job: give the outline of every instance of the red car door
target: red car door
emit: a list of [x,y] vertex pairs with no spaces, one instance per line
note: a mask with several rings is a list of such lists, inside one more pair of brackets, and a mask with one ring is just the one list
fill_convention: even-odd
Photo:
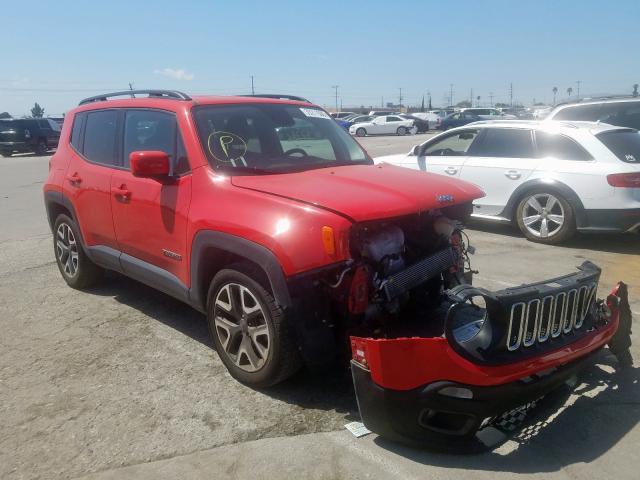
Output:
[[[119,249],[123,252],[121,259],[124,271],[138,277],[146,270],[157,266],[178,278],[184,285],[188,285],[188,259],[186,241],[188,211],[191,199],[191,175],[174,113],[157,110],[128,109],[124,112],[122,156],[125,168],[115,171],[111,178],[111,196],[113,219]],[[135,151],[163,151],[169,155],[171,162],[171,172],[169,178],[137,178],[129,171],[129,154]]]
[[72,131],[71,142],[72,148],[67,149],[70,157],[63,189],[63,193],[71,200],[76,212],[76,218],[85,244],[89,246],[106,246],[114,249],[118,248],[112,218],[111,195],[111,176],[117,163],[116,140],[117,110],[97,110],[76,115]]

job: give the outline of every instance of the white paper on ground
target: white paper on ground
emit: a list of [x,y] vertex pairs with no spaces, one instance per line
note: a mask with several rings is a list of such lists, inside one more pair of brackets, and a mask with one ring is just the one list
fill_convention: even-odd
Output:
[[345,428],[351,432],[354,436],[358,438],[366,435],[372,432],[366,428],[362,422],[352,422],[345,425]]

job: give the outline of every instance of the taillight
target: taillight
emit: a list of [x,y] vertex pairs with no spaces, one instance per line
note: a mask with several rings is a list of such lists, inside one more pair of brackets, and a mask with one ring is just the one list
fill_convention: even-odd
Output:
[[366,367],[368,366],[367,356],[366,345],[365,341],[361,338],[355,337],[351,337],[351,341],[352,359],[356,362]]
[[625,188],[640,188],[640,172],[636,172],[632,173],[609,174],[607,177],[608,184],[614,187]]
[[352,314],[360,314],[364,313],[368,305],[369,295],[369,277],[366,269],[363,265],[356,268],[356,269],[351,282],[348,301],[349,312]]

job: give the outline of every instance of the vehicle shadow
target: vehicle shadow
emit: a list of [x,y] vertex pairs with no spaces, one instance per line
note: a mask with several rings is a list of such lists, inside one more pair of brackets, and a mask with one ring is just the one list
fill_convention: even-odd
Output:
[[[486,429],[492,438],[479,441],[458,452],[439,452],[416,449],[391,442],[379,437],[373,441],[380,447],[419,463],[447,468],[505,472],[517,474],[555,472],[569,465],[580,463],[588,464],[614,447],[640,421],[640,368],[631,368],[617,372],[609,373],[616,363],[615,357],[604,351],[598,364],[582,373],[578,387],[572,392],[566,387],[545,397],[515,434],[510,436],[492,428]],[[474,454],[460,455],[469,452]]]
[[[628,254],[640,254],[640,235],[631,233],[625,234],[598,234],[594,233],[584,234],[578,233],[573,238],[562,244],[554,246],[557,248],[584,249],[609,253]],[[484,222],[476,220],[472,220],[468,225],[469,229],[483,232],[508,236],[514,238],[521,238],[523,242],[527,241],[517,228],[510,224]]]
[[[212,349],[214,345],[210,338],[205,316],[182,302],[154,289],[115,272],[107,272],[104,281],[99,285],[87,290],[87,293],[100,296],[113,297],[116,301],[135,309],[148,316]],[[319,368],[305,368],[288,380],[271,388],[258,390],[261,393],[301,407],[322,410],[332,410],[345,414],[345,421],[359,420],[359,416],[350,371],[348,365],[335,364]]]

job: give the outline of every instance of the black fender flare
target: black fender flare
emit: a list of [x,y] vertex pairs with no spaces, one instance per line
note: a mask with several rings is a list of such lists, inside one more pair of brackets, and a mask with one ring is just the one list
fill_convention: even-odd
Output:
[[86,245],[79,227],[80,227],[75,209],[72,203],[62,191],[57,191],[52,190],[44,192],[44,199],[47,218],[50,228],[53,232],[54,223],[56,218],[52,218],[51,211],[53,205],[56,204],[66,208],[70,213],[73,221],[77,224],[80,235],[80,239],[83,249]]
[[257,243],[228,233],[211,230],[201,230],[195,234],[192,244],[190,263],[190,278],[191,282],[190,293],[190,303],[197,308],[205,313],[206,307],[208,285],[202,287],[201,282],[202,273],[205,267],[202,258],[207,248],[213,248],[227,252],[246,259],[256,264],[264,270],[270,284],[272,292],[277,303],[284,309],[291,307],[291,298],[285,276],[279,261],[272,251]]
[[527,181],[519,186],[512,194],[507,204],[499,216],[512,220],[515,220],[515,211],[522,196],[534,189],[543,188],[551,193],[556,192],[567,200],[571,204],[574,209],[576,224],[578,228],[585,226],[587,222],[586,214],[584,206],[577,194],[567,185],[559,180],[553,179],[538,178]]

